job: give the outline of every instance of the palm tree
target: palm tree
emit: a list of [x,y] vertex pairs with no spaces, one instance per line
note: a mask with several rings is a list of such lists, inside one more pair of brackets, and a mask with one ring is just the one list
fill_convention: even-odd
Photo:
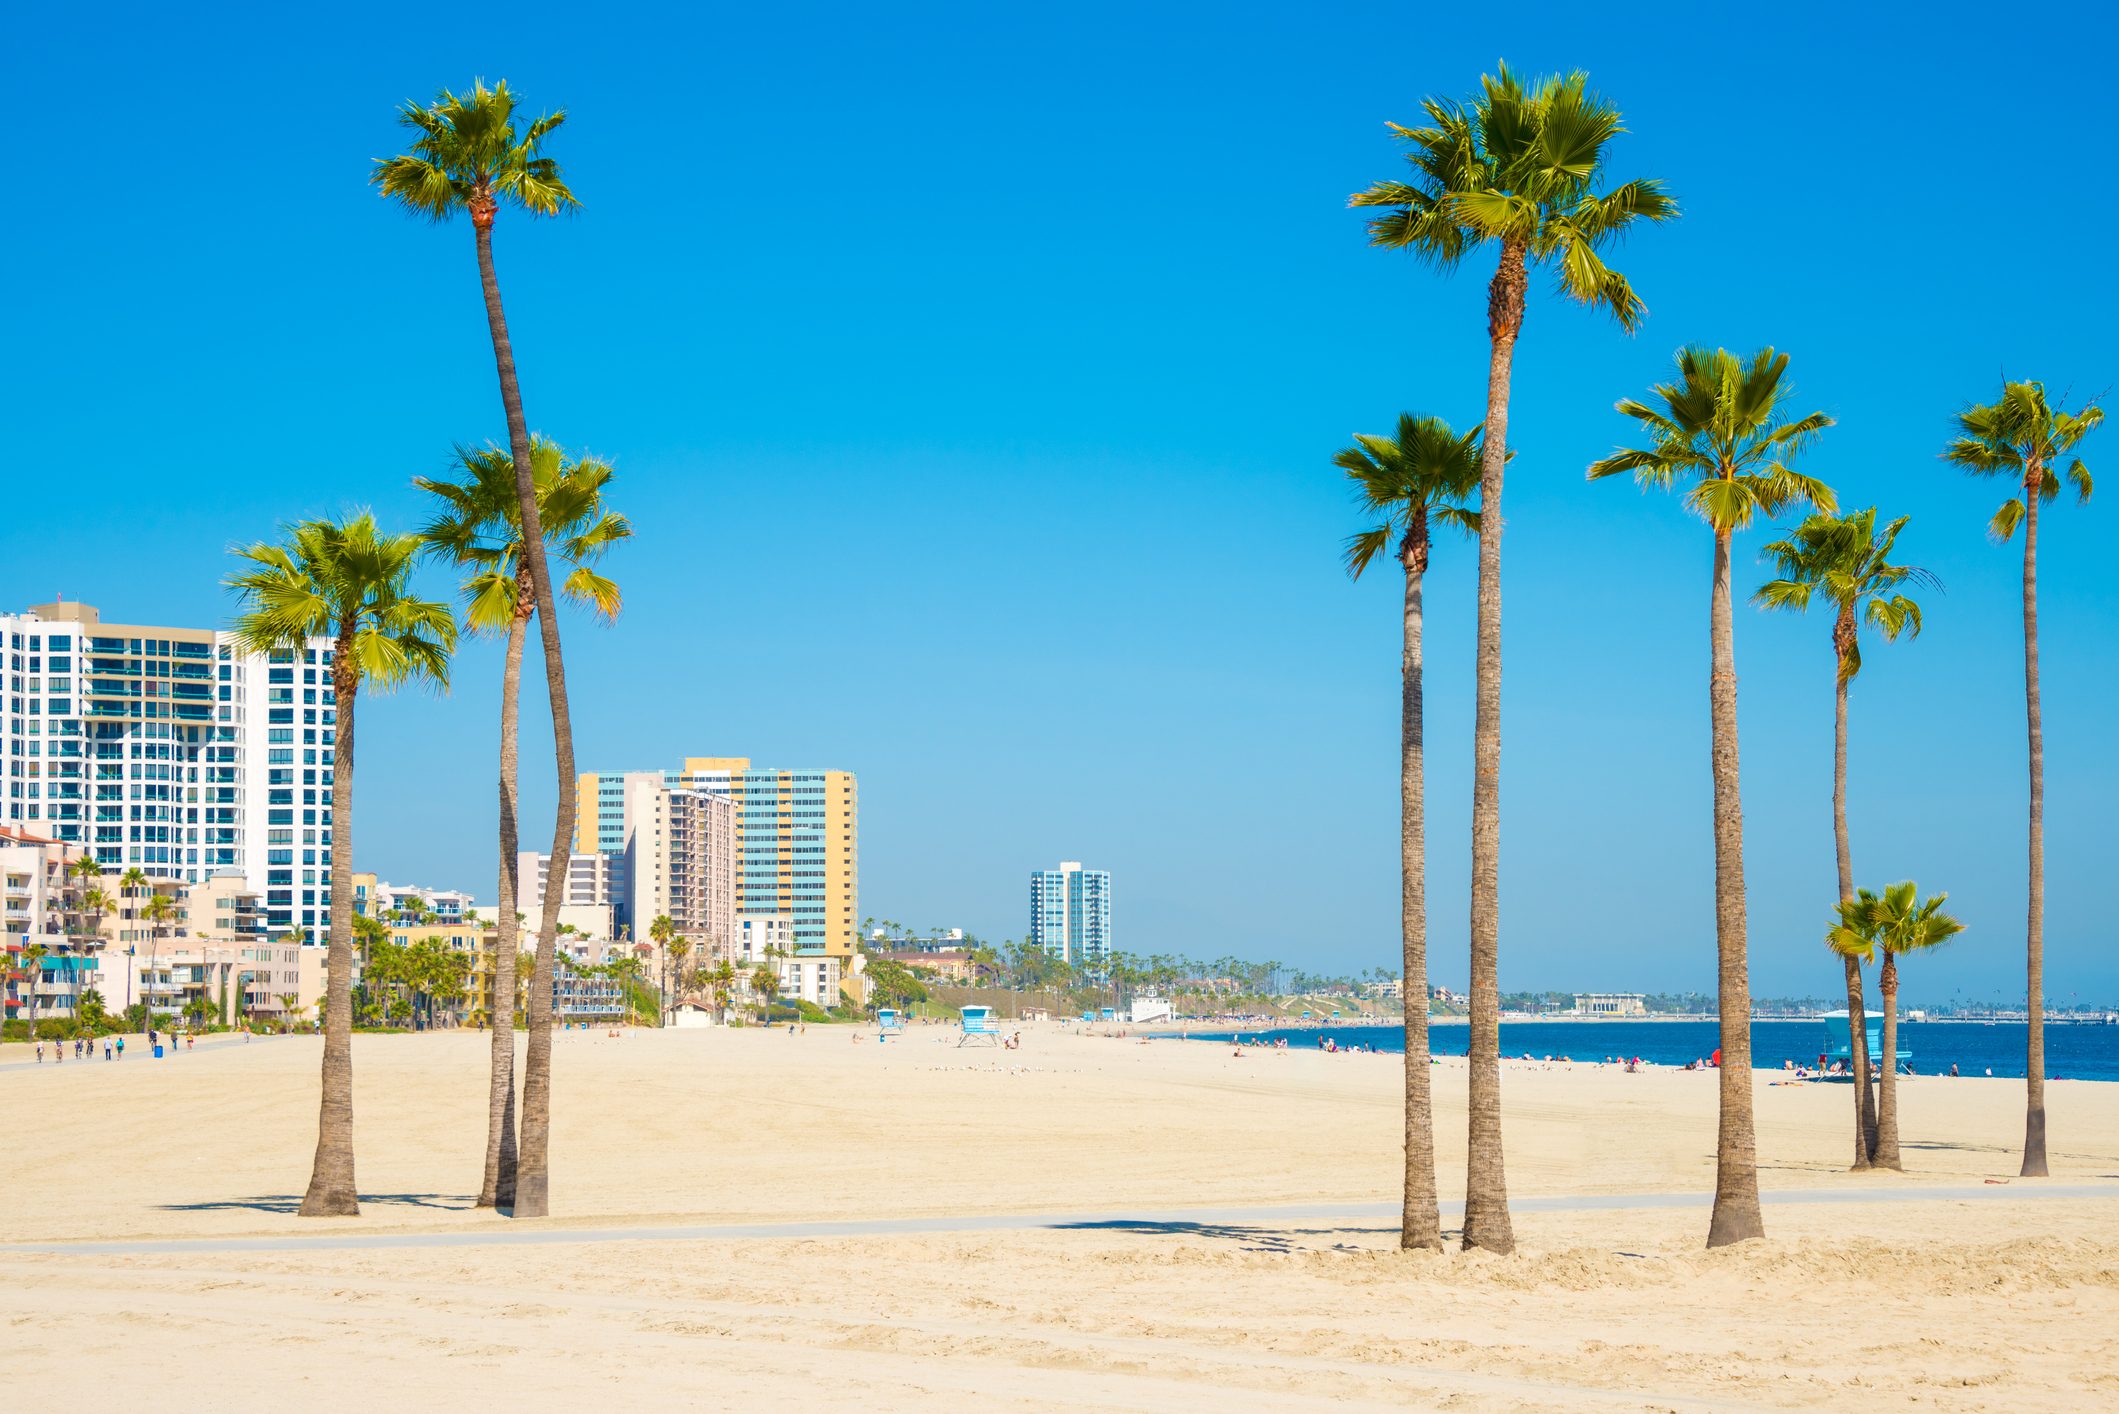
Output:
[[714,966],[711,976],[717,1010],[720,1014],[720,1018],[725,1024],[727,1007],[736,979],[736,970],[732,961],[725,957]]
[[2029,781],[2027,943],[2027,1124],[2020,1176],[2047,1176],[2043,1030],[2043,748],[2037,626],[2037,542],[2040,505],[2057,497],[2061,481],[2060,462],[2070,460],[2065,475],[2082,503],[2091,497],[2092,480],[2081,459],[2068,456],[2102,420],[2102,408],[2093,403],[2074,414],[2052,406],[2040,382],[2005,382],[2001,398],[1992,404],[1971,406],[1956,416],[1958,434],[1942,456],[1973,475],[2007,477],[2020,492],[2005,502],[1989,523],[1994,538],[2005,542],[2020,524],[2024,531],[2022,594]]
[[[419,478],[414,483],[437,497],[443,509],[423,532],[431,546],[464,570],[465,621],[473,633],[505,635],[499,758],[499,887],[502,900],[517,898],[519,709],[521,664],[527,627],[538,606],[523,549],[522,517],[509,453],[492,447],[477,451],[458,449],[459,481]],[[614,472],[606,462],[585,457],[569,463],[558,444],[539,436],[532,441],[531,460],[541,532],[569,569],[560,591],[608,621],[621,609],[620,588],[592,567],[607,549],[632,533],[626,518],[604,510],[602,495]],[[516,1189],[517,1145],[514,1110],[514,1032],[512,1016],[501,1017],[496,1007],[492,1023],[488,1137],[479,1206],[513,1207]],[[501,907],[495,966],[496,995],[513,994],[518,922],[513,908]],[[561,895],[565,855],[555,853],[550,893]]]
[[771,965],[758,965],[752,975],[752,981],[762,1000],[760,1024],[770,1026],[772,1006],[780,984],[777,969]]
[[648,932],[649,939],[663,958],[662,974],[663,982],[659,1024],[665,1026],[669,1024],[668,977],[667,961],[670,953],[672,941],[676,936],[676,925],[669,915],[661,914],[652,919]]
[[[1836,668],[1832,812],[1840,897],[1843,903],[1855,899],[1846,803],[1848,723],[1848,688],[1861,667],[1859,629],[1864,620],[1890,641],[1918,636],[1922,625],[1920,605],[1896,589],[1905,584],[1940,585],[1933,575],[1921,568],[1890,564],[1889,555],[1908,518],[1900,516],[1878,532],[1874,507],[1840,516],[1822,513],[1809,517],[1787,538],[1763,548],[1782,573],[1755,592],[1753,601],[1767,608],[1805,611],[1819,591],[1833,609],[1832,640]],[[1848,1001],[1851,1061],[1855,1084],[1855,1171],[1869,1168],[1876,1148],[1876,1120],[1869,1083],[1861,962],[1853,953],[1841,953]]]
[[1498,1043],[1498,931],[1502,499],[1513,352],[1523,321],[1530,266],[1549,266],[1568,297],[1609,312],[1627,331],[1635,328],[1646,312],[1623,275],[1607,266],[1597,253],[1637,222],[1670,220],[1678,211],[1659,181],[1641,178],[1601,191],[1606,145],[1623,129],[1618,111],[1589,89],[1582,72],[1524,83],[1504,64],[1468,105],[1434,97],[1425,100],[1426,127],[1391,129],[1409,145],[1410,181],[1378,183],[1350,197],[1351,206],[1390,208],[1367,224],[1372,245],[1408,250],[1443,271],[1490,243],[1499,249],[1488,302],[1490,354],[1481,464],[1478,596],[1470,928],[1469,1141],[1463,1246],[1512,1251],[1500,1126]]
[[1630,471],[1644,487],[1668,488],[1681,479],[1693,480],[1686,504],[1709,523],[1714,535],[1710,614],[1711,661],[1710,694],[1721,1069],[1717,1181],[1708,1245],[1720,1246],[1764,1235],[1757,1190],[1750,1054],[1750,1012],[1730,568],[1731,537],[1761,515],[1774,516],[1797,504],[1836,510],[1834,494],[1822,482],[1789,469],[1786,463],[1833,421],[1821,412],[1785,421],[1780,412],[1791,390],[1782,380],[1789,358],[1766,347],[1746,361],[1724,350],[1687,347],[1677,357],[1677,379],[1654,389],[1659,408],[1630,398],[1619,401],[1617,410],[1643,424],[1651,445],[1617,452],[1587,469],[1591,480]]
[[28,1029],[27,1038],[32,1042],[37,1041],[36,1022],[37,987],[41,977],[41,963],[52,951],[47,944],[33,943],[20,948],[18,959],[19,966],[28,979],[29,989],[27,996]]
[[[1837,954],[1867,962],[1882,952],[1878,986],[1885,1005],[1882,1024],[1878,1140],[1873,1161],[1876,1167],[1902,1170],[1896,1097],[1898,956],[1938,945],[1964,931],[1961,922],[1941,911],[1947,893],[1921,901],[1911,880],[1887,887],[1881,897],[1865,889],[1838,904],[1838,923],[1827,932],[1827,945]],[[1866,1074],[1857,1072],[1857,1081],[1866,1087]]]
[[311,1178],[299,1212],[307,1216],[358,1214],[352,1138],[352,882],[356,696],[362,684],[383,692],[419,680],[445,689],[458,626],[445,604],[412,596],[408,582],[423,544],[416,534],[382,535],[369,512],[345,520],[313,519],[288,526],[286,543],[259,542],[237,552],[246,564],[226,581],[244,603],[232,631],[241,651],[266,655],[304,652],[313,638],[330,639],[331,698],[338,712],[334,737],[335,839],[330,858],[329,951],[318,1143]]
[[[1440,419],[1401,414],[1394,439],[1356,434],[1356,445],[1338,451],[1333,461],[1354,481],[1361,509],[1380,522],[1348,539],[1346,565],[1355,579],[1393,543],[1404,572],[1401,739],[1401,922],[1405,994],[1426,996],[1427,954],[1424,870],[1423,580],[1429,563],[1431,519],[1477,534],[1479,514],[1463,506],[1480,481],[1480,429],[1459,435]],[[1405,1160],[1401,1247],[1441,1250],[1434,1149],[1427,1009],[1408,1006],[1404,1011]]]
[[[522,554],[537,612],[554,737],[557,801],[551,856],[557,866],[569,857],[575,825],[577,779],[553,582],[546,562],[545,535],[537,502],[532,450],[491,248],[492,227],[503,202],[540,217],[579,207],[555,160],[541,154],[542,142],[566,120],[564,110],[537,118],[518,135],[514,119],[515,98],[503,80],[490,89],[479,79],[468,96],[443,91],[431,105],[401,104],[400,123],[417,134],[410,152],[379,161],[371,179],[384,196],[438,223],[462,211],[469,213],[507,429],[523,532]],[[514,1213],[542,1217],[549,1212],[551,984],[557,922],[564,889],[547,889],[528,1001],[522,1120]]]
[[164,928],[173,925],[179,916],[179,910],[170,896],[156,892],[151,895],[143,906],[137,910],[139,918],[150,925],[150,959],[146,992],[147,1013],[151,1024],[154,1014],[154,1006],[152,990],[159,945]]

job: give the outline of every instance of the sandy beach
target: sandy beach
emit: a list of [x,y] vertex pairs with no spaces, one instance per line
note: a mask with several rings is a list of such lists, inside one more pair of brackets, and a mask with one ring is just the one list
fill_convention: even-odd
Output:
[[[969,1399],[989,1408],[1444,1407],[1456,1409],[2087,1408],[2119,1402],[2119,1085],[2062,1081],[2050,1086],[2053,1178],[2015,1180],[2021,1081],[1921,1079],[1904,1086],[1905,1175],[1847,1175],[1849,1095],[1839,1086],[1759,1084],[1758,1109],[1768,1240],[1713,1254],[1702,1251],[1715,1136],[1712,1075],[1509,1062],[1503,1086],[1519,1254],[1405,1258],[1394,1250],[1400,1114],[1398,1058],[1077,1035],[1027,1026],[1021,1051],[961,1050],[941,1027],[880,1047],[871,1032],[814,1026],[805,1033],[706,1030],[558,1036],[552,1218],[521,1223],[471,1209],[483,1139],[485,1038],[473,1033],[357,1038],[357,1143],[364,1216],[323,1222],[293,1217],[314,1141],[317,1040],[215,1040],[175,1059],[30,1065],[27,1046],[0,1048],[0,1107],[8,1116],[0,1320],[10,1390],[70,1388],[87,1368],[99,1399],[186,1390],[188,1403],[231,1409],[462,1397],[500,1385],[517,1404],[711,1408],[786,1402],[895,1408]],[[1442,1193],[1462,1197],[1464,1073],[1460,1062],[1436,1067]]]

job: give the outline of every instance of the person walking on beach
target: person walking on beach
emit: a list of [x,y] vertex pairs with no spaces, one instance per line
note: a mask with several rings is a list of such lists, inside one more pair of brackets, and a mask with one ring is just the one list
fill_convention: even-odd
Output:
[[113,1058],[111,1042],[107,1037],[104,1042],[104,1059],[108,1062]]
[[121,1061],[124,1053],[125,1045],[125,1039],[122,1035],[117,1038],[116,1045],[117,1059]]
[[43,1045],[41,1039],[37,1039],[35,1047],[36,1061],[41,1065],[43,1061]]

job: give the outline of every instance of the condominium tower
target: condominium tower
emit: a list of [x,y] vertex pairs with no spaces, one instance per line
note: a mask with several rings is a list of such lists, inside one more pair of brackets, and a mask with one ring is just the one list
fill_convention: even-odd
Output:
[[92,605],[62,601],[0,616],[0,649],[5,651],[5,712],[0,714],[0,757],[6,764],[5,821],[93,853],[112,872],[130,869],[191,884],[234,870],[264,898],[265,925],[275,931],[300,926],[319,934],[328,923],[335,715],[330,681],[332,648],[327,639],[311,639],[306,650],[262,656],[245,653],[226,631],[104,622]]
[[1065,861],[1055,870],[1033,871],[1030,878],[1030,921],[1027,941],[1094,975],[1102,975],[1111,953],[1111,872],[1085,869],[1079,861]]
[[668,789],[697,791],[731,801],[735,811],[736,888],[735,907],[738,918],[787,918],[795,951],[852,957],[857,946],[858,808],[856,779],[850,771],[756,769],[748,758],[692,757],[679,769],[653,773],[591,773],[580,776],[576,852],[625,853],[633,783],[644,774]]

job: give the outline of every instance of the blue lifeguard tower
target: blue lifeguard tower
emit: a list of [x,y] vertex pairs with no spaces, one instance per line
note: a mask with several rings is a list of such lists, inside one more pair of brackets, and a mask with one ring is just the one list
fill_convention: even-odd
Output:
[[904,1019],[902,1014],[894,1008],[882,1008],[877,1011],[881,1038],[886,1038],[893,1035],[902,1034],[904,1029]]
[[997,1047],[1001,1044],[1002,1033],[990,1007],[982,1005],[974,1005],[961,1008],[961,1032],[958,1046],[983,1044]]
[[[1843,1075],[1824,1077],[1830,1079],[1852,1079],[1852,1055],[1845,1024],[1833,1025],[1828,1023],[1826,1043],[1823,1054],[1843,1067]],[[1868,1062],[1873,1067],[1880,1066],[1882,1056],[1881,1021],[1865,1025],[1865,1036]],[[1899,1074],[1913,1075],[1909,1062],[1915,1053],[1904,1044],[1902,1027],[1894,1059]]]

